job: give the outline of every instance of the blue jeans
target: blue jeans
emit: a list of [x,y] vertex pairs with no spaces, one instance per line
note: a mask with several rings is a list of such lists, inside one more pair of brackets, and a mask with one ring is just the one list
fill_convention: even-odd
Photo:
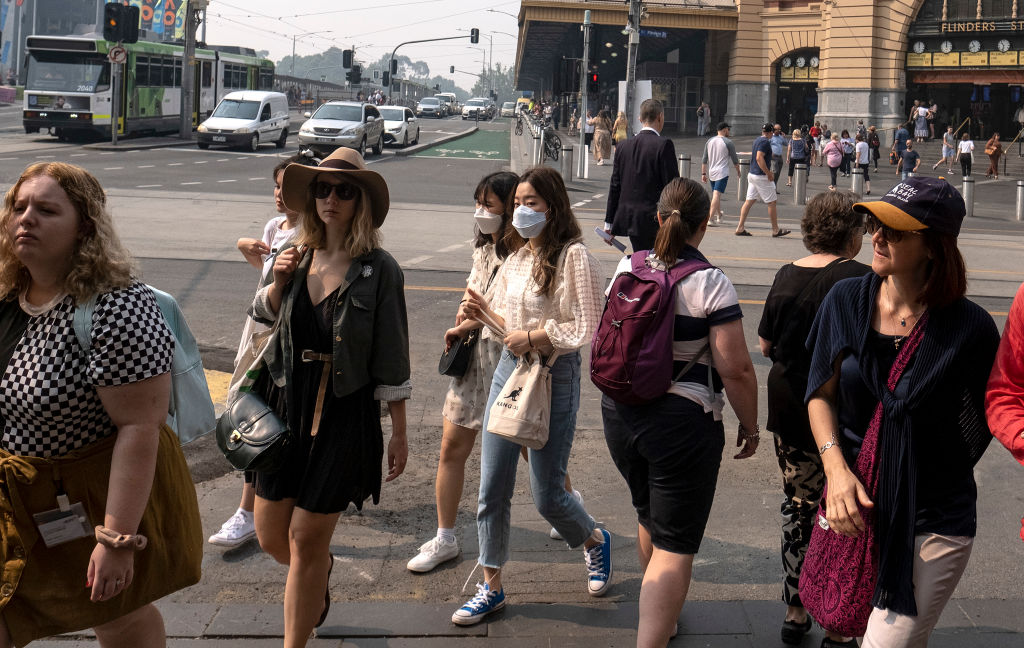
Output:
[[[552,398],[548,441],[541,450],[528,450],[531,489],[537,510],[562,536],[571,547],[581,546],[593,532],[596,523],[574,497],[565,490],[564,482],[573,441],[580,396],[580,355],[577,351],[559,357],[551,368]],[[511,507],[521,446],[484,431],[482,437],[480,486],[477,519],[480,557],[477,562],[486,567],[498,569],[509,559],[510,549]],[[505,348],[495,370],[483,422],[483,431],[487,428],[490,409],[516,366],[516,358]]]

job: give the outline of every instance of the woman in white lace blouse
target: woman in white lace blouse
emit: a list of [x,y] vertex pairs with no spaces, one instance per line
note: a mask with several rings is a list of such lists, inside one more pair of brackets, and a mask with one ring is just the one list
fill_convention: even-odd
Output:
[[[558,357],[551,367],[552,393],[549,439],[543,448],[529,451],[531,490],[538,510],[572,548],[583,545],[588,574],[586,587],[592,596],[605,595],[611,579],[610,537],[563,486],[573,440],[580,393],[580,347],[588,343],[598,323],[602,304],[603,275],[597,262],[581,242],[581,230],[571,210],[566,190],[560,175],[548,167],[535,167],[524,172],[516,191],[513,225],[528,244],[507,259],[498,274],[491,302],[471,290],[467,310],[473,319],[488,319],[505,330],[504,350],[493,377],[486,413],[499,397],[517,362],[517,357],[534,351],[546,358],[557,351]],[[453,623],[471,626],[505,605],[500,569],[509,557],[511,505],[520,446],[489,433],[482,434],[481,478],[478,513],[479,564],[483,566],[486,583],[478,585],[478,594],[452,615]],[[483,429],[489,423],[485,414]],[[484,337],[494,333],[485,329]]]

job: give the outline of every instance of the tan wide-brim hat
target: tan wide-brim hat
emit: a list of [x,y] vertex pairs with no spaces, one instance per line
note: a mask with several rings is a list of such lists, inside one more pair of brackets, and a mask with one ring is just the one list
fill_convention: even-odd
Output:
[[389,210],[390,200],[388,187],[383,177],[375,171],[368,170],[362,157],[353,149],[342,147],[337,149],[315,167],[292,163],[285,168],[282,180],[282,200],[287,208],[292,211],[300,211],[306,203],[311,184],[321,175],[335,175],[361,188],[369,202],[373,227],[378,228],[382,225]]

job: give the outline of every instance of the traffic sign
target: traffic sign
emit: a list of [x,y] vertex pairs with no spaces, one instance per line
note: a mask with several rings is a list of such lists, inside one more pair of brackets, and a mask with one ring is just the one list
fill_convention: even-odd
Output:
[[118,64],[125,63],[127,58],[127,52],[125,48],[120,46],[115,46],[110,49],[108,53],[108,60],[113,63]]

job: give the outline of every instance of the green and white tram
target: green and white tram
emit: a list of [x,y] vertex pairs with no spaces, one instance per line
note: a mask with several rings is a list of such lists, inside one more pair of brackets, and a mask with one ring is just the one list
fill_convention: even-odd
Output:
[[[50,37],[32,36],[27,39],[26,80],[24,94],[23,126],[26,132],[48,131],[62,139],[88,135],[110,136],[112,111],[111,64],[106,56],[116,43],[88,37]],[[118,130],[120,134],[173,132],[179,131],[183,50],[182,44],[141,41],[123,46],[127,51],[120,102]],[[226,93],[244,89],[269,90],[273,87],[274,67],[271,61],[257,57],[251,48],[210,46],[196,49],[196,65],[193,116],[194,126],[207,117]]]

